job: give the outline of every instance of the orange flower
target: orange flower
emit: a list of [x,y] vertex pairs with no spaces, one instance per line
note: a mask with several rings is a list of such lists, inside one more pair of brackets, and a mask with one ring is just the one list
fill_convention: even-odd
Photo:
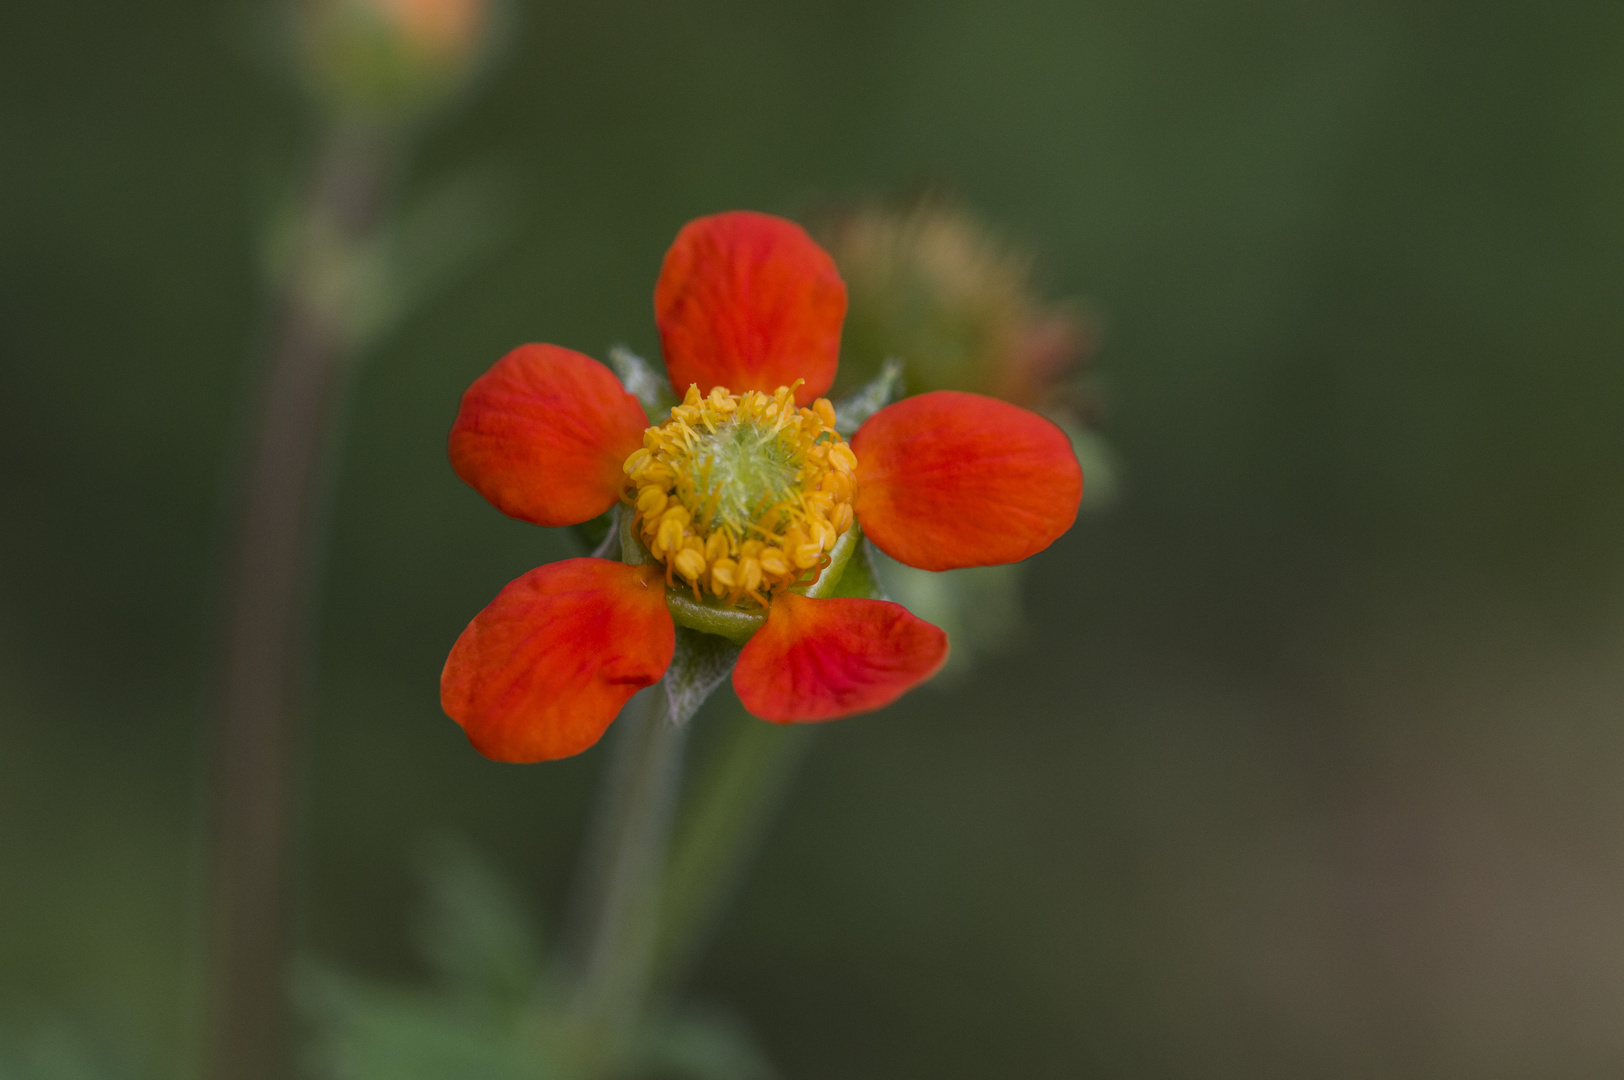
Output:
[[1065,433],[1035,413],[995,399],[950,390],[923,394],[883,408],[843,441],[825,393],[835,378],[847,293],[830,257],[796,224],[768,215],[735,211],[696,220],[683,228],[666,257],[655,292],[655,313],[672,382],[688,391],[666,423],[649,427],[640,404],[607,369],[584,355],[553,345],[524,345],[504,357],[466,391],[448,446],[456,473],[507,515],[548,527],[581,523],[622,504],[625,549],[641,566],[588,557],[542,566],[508,585],[457,639],[442,674],[442,705],[482,754],[501,761],[536,761],[569,756],[593,745],[632,694],[662,677],[674,654],[676,621],[744,640],[731,681],[744,706],[757,717],[781,723],[828,720],[881,708],[932,676],[947,657],[946,635],[889,600],[822,597],[824,575],[837,576],[861,531],[882,551],[909,565],[932,571],[1013,562],[1043,550],[1072,525],[1081,495],[1082,475]]

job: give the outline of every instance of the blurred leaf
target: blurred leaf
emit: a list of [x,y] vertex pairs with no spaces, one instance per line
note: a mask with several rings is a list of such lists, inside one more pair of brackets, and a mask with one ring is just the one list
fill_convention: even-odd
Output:
[[107,1049],[82,1031],[66,1026],[51,1026],[26,1039],[11,1040],[0,1038],[0,1080],[127,1080],[134,1075],[133,1070],[117,1062]]
[[437,835],[427,843],[420,864],[425,893],[423,909],[413,929],[416,947],[447,988],[497,1004],[522,1002],[533,993],[541,977],[543,950],[535,919],[509,885],[463,841],[450,835]]
[[305,1058],[308,1070],[324,1080],[549,1080],[566,1076],[542,1039],[525,1042],[519,1026],[484,1011],[458,1008],[444,999],[428,994],[366,984],[311,963],[300,969],[295,984],[295,999],[314,1029],[314,1041]]
[[442,834],[426,843],[420,865],[425,891],[424,906],[413,928],[416,944],[436,976],[432,988],[412,989],[355,979],[313,962],[300,965],[293,994],[313,1033],[307,1063],[314,1075],[335,1080],[552,1080],[575,1076],[562,1040],[554,985],[543,977],[541,944],[533,919],[511,887],[461,839]]
[[656,1076],[690,1078],[694,1080],[771,1080],[778,1075],[742,1026],[728,1014],[710,1010],[690,1010],[672,1017],[650,1022],[644,1030],[637,1066]]

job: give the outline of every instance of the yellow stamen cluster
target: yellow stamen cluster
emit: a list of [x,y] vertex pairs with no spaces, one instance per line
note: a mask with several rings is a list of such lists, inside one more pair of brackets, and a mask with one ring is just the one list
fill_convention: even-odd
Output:
[[666,566],[668,584],[680,575],[700,600],[705,592],[736,606],[748,601],[765,607],[772,594],[813,579],[829,562],[829,551],[853,523],[856,457],[834,428],[834,409],[821,397],[809,408],[793,404],[797,383],[768,394],[752,391],[736,395],[719,386],[704,397],[691,385],[682,404],[672,408],[669,422],[646,429],[643,446],[625,461],[626,501],[635,511],[634,526],[641,541]]

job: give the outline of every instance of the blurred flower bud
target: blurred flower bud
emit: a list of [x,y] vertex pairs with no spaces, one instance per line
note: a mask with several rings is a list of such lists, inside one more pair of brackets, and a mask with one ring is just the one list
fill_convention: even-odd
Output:
[[854,386],[868,380],[888,356],[904,361],[908,393],[950,388],[978,392],[1044,411],[1064,407],[1075,410],[1073,376],[1092,347],[1090,328],[1077,305],[1042,301],[1032,283],[1032,256],[1010,244],[966,212],[941,198],[928,197],[901,209],[873,205],[836,217],[827,230],[828,245],[848,286],[849,304],[841,363],[842,381]]
[[1109,504],[1116,487],[1111,450],[1093,429],[1099,408],[1085,369],[1094,345],[1094,330],[1080,302],[1043,299],[1033,280],[1034,257],[954,203],[939,196],[927,196],[900,207],[873,203],[829,217],[823,235],[847,285],[849,307],[844,329],[837,390],[848,393],[873,379],[889,357],[903,362],[906,395],[948,388],[986,394],[1038,411],[1062,426],[1071,437],[1085,473],[1084,509],[1094,510]]
[[[837,388],[846,393],[874,378],[888,358],[902,361],[905,395],[952,388],[997,397],[1047,415],[1069,434],[1085,475],[1083,509],[1092,510],[1108,505],[1116,487],[1112,453],[1092,427],[1097,407],[1083,370],[1093,347],[1093,330],[1080,303],[1045,300],[1034,285],[1034,258],[951,201],[928,196],[901,207],[872,204],[831,217],[822,233],[849,290]],[[952,643],[947,674],[965,674],[983,657],[1020,640],[1022,565],[1013,565],[932,573],[879,556],[874,567],[887,594],[946,631]]]
[[342,111],[401,116],[414,114],[441,102],[476,73],[488,51],[494,22],[493,0],[296,0],[299,53],[303,73],[313,92],[327,104]]

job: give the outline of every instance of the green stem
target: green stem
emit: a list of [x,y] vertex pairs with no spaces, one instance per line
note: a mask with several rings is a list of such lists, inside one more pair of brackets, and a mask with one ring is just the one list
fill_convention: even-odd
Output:
[[620,717],[606,793],[594,831],[577,913],[585,925],[579,939],[579,977],[572,1010],[583,1053],[593,1071],[609,1069],[623,1055],[649,994],[658,939],[660,888],[678,788],[686,725],[672,724],[663,681]]
[[678,831],[663,889],[655,979],[661,987],[671,986],[692,966],[744,876],[747,865],[767,833],[777,809],[797,775],[816,728],[809,725],[779,726],[754,719],[735,706],[727,717],[729,728]]

